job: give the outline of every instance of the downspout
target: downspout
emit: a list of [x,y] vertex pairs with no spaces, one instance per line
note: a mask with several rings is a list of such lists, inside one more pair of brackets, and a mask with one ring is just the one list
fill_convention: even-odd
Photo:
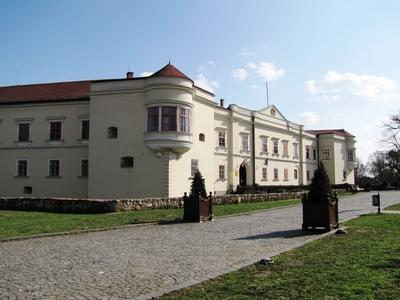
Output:
[[300,132],[299,130],[300,136],[299,146],[300,164],[300,168],[299,172],[300,180],[300,185],[303,185],[304,183],[304,175],[303,177],[304,172],[303,167],[304,169],[303,162],[303,126],[300,126]]
[[228,180],[228,187],[230,192],[234,192],[234,178],[233,159],[233,111],[228,106],[229,116],[229,125],[228,132],[229,136],[228,143],[229,143],[228,150],[228,172],[229,176]]
[[251,138],[252,142],[251,148],[252,164],[252,185],[254,186],[256,185],[255,172],[256,174],[255,169],[256,166],[255,161],[255,119],[254,112],[252,112],[252,134]]

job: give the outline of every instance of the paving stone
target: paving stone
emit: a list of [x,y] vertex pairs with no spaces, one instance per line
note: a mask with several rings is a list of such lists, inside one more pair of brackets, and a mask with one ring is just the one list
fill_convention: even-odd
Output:
[[[232,217],[218,218],[215,222],[141,226],[107,231],[4,242],[0,243],[0,299],[146,299],[223,274],[302,245],[321,236],[301,231],[302,215],[301,205],[297,206]],[[371,206],[371,193],[361,193],[341,200],[339,204],[341,221],[377,210]],[[382,207],[400,202],[400,192],[381,192]]]

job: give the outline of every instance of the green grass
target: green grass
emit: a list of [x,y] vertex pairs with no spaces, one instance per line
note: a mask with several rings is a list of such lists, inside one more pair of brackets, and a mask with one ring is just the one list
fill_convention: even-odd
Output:
[[393,205],[385,208],[385,210],[400,210],[400,203]]
[[240,270],[164,296],[162,299],[330,299],[400,299],[400,215],[368,215],[347,222],[348,235],[332,235],[275,257],[273,265],[267,266],[256,264],[244,268]]
[[[0,211],[0,238],[6,238],[39,234],[82,230],[100,228],[105,228],[130,224],[153,222],[168,222],[182,219],[183,213],[183,209],[164,209],[162,210],[153,210],[124,212],[101,214],[71,214],[57,213],[35,212],[9,211]],[[224,205],[214,206],[214,213],[216,217],[259,210],[291,205],[300,203],[300,200],[282,200],[270,202]]]

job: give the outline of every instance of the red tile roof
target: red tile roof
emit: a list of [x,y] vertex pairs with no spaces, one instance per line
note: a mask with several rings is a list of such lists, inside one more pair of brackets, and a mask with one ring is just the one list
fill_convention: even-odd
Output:
[[0,87],[0,104],[28,103],[35,102],[48,102],[69,100],[67,101],[76,100],[89,100],[89,96],[91,81],[77,81],[75,82],[69,82],[49,83],[43,84],[21,85],[4,87]]
[[350,134],[350,133],[343,129],[328,129],[324,130],[306,130],[307,133],[322,135],[325,134],[334,134],[343,136],[354,137],[354,135]]
[[178,77],[187,79],[192,80],[174,66],[171,64],[169,63],[161,69],[150,76],[150,77],[165,76]]

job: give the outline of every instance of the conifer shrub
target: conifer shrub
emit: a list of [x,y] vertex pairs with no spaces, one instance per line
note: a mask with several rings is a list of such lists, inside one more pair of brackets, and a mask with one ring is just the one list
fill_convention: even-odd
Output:
[[315,171],[310,185],[309,200],[312,201],[317,202],[327,198],[326,195],[332,196],[332,189],[328,174],[322,162],[320,162],[317,169]]
[[190,197],[190,198],[197,197],[200,195],[203,198],[207,198],[207,195],[205,187],[204,179],[201,174],[200,171],[197,171],[194,176],[191,184]]

